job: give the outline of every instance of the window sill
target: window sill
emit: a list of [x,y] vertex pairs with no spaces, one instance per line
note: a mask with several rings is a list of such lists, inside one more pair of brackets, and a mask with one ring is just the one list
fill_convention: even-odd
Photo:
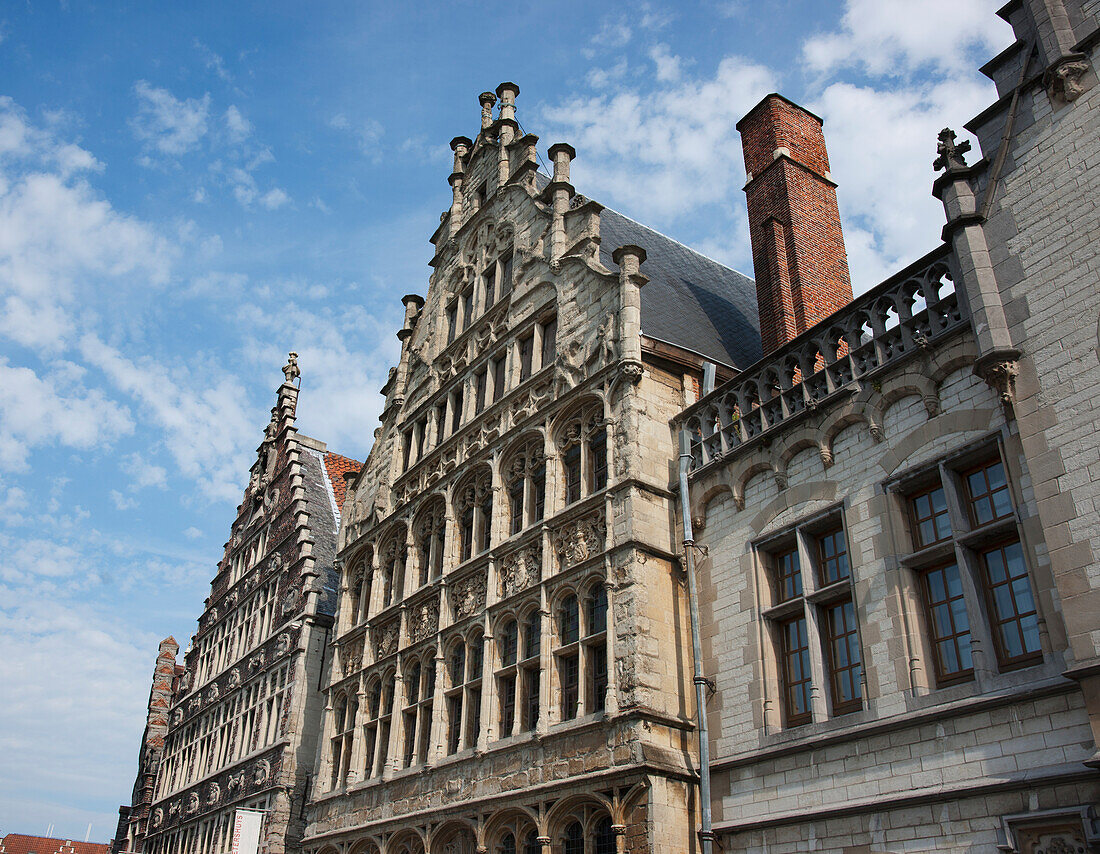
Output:
[[958,536],[958,542],[968,548],[975,550],[987,545],[1014,537],[1018,537],[1017,521],[1013,515],[1005,518],[988,523]]

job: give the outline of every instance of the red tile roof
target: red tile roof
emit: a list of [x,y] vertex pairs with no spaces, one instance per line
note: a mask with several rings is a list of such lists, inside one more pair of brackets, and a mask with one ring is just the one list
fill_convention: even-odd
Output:
[[325,465],[337,504],[341,513],[346,495],[346,485],[344,473],[357,473],[361,468],[362,464],[352,459],[328,451],[324,456]]
[[14,833],[9,833],[0,840],[0,854],[108,854],[109,844],[93,843],[62,839],[26,835]]

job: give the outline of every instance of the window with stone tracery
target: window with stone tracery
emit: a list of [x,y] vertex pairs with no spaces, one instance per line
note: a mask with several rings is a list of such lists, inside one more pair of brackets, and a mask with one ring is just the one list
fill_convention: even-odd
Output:
[[615,854],[616,848],[614,827],[610,818],[606,813],[599,815],[603,811],[593,807],[586,807],[574,818],[566,823],[562,829],[560,837],[560,851],[564,854]]
[[402,599],[404,591],[404,578],[407,555],[404,530],[402,529],[392,535],[381,550],[382,594],[381,608],[385,608]]
[[363,732],[364,742],[364,756],[363,769],[364,777],[368,779],[379,776],[383,773],[387,759],[395,690],[395,673],[391,669],[380,678],[376,677],[369,682],[366,699],[367,717]]
[[557,443],[563,473],[564,502],[568,505],[605,488],[608,480],[607,438],[602,406],[594,403],[566,422],[559,432]]
[[481,470],[465,482],[456,492],[456,510],[459,521],[459,548],[460,562],[468,560],[472,557],[489,549],[491,544],[493,497],[491,472],[487,468]]
[[405,694],[405,705],[402,715],[403,739],[403,767],[409,767],[427,762],[430,742],[436,673],[434,658],[434,649],[423,656],[423,665],[420,660],[414,660],[409,666],[404,680]]
[[439,577],[443,569],[445,534],[445,505],[442,499],[434,502],[419,514],[414,525],[414,532],[416,540],[419,575],[418,584],[422,586]]
[[446,747],[448,755],[456,753],[461,749],[475,747],[480,733],[480,715],[482,696],[481,681],[482,677],[483,641],[482,634],[478,630],[469,639],[457,638],[451,643],[446,659],[447,680],[445,694],[446,728]]
[[557,644],[554,654],[558,679],[560,719],[564,721],[601,711],[605,708],[608,683],[607,648],[607,593],[602,579],[590,583],[583,591],[581,600],[572,592],[566,593],[560,601],[556,612]]
[[331,738],[331,789],[335,790],[345,785],[351,766],[358,706],[358,697],[352,692],[339,694],[333,706],[333,734]]
[[498,712],[498,738],[506,738],[517,733],[535,730],[539,718],[542,665],[541,660],[541,615],[537,606],[530,606],[519,619],[509,615],[499,624],[497,638],[498,667],[496,673]]
[[356,561],[349,575],[347,610],[348,616],[347,629],[357,625],[367,620],[373,582],[373,571],[371,567],[371,557],[369,553]]
[[535,437],[526,442],[511,455],[503,467],[509,507],[509,533],[514,534],[543,519],[545,512],[546,468],[543,439]]

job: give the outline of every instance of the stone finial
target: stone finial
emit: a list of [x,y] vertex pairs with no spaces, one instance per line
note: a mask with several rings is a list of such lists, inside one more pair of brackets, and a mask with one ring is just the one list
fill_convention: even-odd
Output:
[[576,156],[576,151],[572,146],[566,143],[555,143],[549,148],[548,153],[553,163],[553,182],[569,183],[571,162]]
[[496,89],[496,94],[500,101],[500,119],[510,121],[515,119],[515,100],[520,91],[519,87],[515,83],[509,82],[503,82]]
[[282,368],[286,383],[291,383],[296,379],[300,377],[300,370],[298,366],[297,359],[298,354],[295,352],[290,352],[288,356],[288,363]]
[[956,134],[951,128],[945,128],[939,131],[937,149],[938,156],[933,163],[934,171],[945,170],[949,172],[958,169],[964,169],[968,168],[963,155],[971,150],[971,145],[968,140],[955,145]]
[[481,106],[481,126],[483,130],[491,126],[493,121],[492,114],[492,109],[497,99],[493,92],[484,92],[479,95],[479,102]]
[[462,136],[457,136],[450,141],[450,147],[455,155],[453,169],[453,173],[460,174],[465,170],[465,159],[473,145],[472,141],[468,137]]
[[638,273],[641,265],[646,259],[647,255],[644,249],[635,245],[624,245],[615,249],[612,254],[612,261],[619,266],[621,271],[629,276]]

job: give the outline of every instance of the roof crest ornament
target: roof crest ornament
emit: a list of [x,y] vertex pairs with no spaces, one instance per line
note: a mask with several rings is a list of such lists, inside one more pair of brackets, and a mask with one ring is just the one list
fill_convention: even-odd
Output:
[[969,167],[962,156],[971,150],[971,144],[967,140],[955,145],[956,134],[951,128],[943,128],[938,135],[937,152],[938,156],[933,163],[934,170],[938,171],[942,169],[949,172],[959,169],[965,169]]
[[288,363],[282,368],[286,383],[291,383],[300,377],[300,370],[298,366],[297,359],[298,354],[292,351],[288,355]]

